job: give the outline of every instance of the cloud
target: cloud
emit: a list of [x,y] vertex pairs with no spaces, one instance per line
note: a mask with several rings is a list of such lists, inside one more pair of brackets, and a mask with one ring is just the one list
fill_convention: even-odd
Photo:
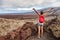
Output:
[[32,0],[34,1],[30,0],[2,0],[2,5],[0,6],[5,7],[29,7],[38,5],[39,6],[45,1],[43,0]]
[[[25,12],[26,11],[26,12],[32,10],[33,7],[35,7],[36,9],[46,8],[46,7],[60,7],[60,0],[0,0],[0,7],[3,7],[4,9],[2,9],[2,11],[0,11],[0,14],[2,12],[3,13],[3,10],[5,14],[6,12],[11,12],[11,11],[13,12],[14,11],[15,12],[16,11],[16,12],[22,12],[22,11]],[[1,10],[1,9],[0,10]]]
[[13,7],[11,8],[16,8],[21,7],[19,8],[30,7],[37,7],[37,6],[41,7],[54,6],[60,6],[56,4],[60,4],[59,2],[60,2],[59,0],[0,0],[0,7],[2,7],[6,8],[4,7],[8,8]]
[[60,7],[60,2],[56,2],[51,5],[54,7]]

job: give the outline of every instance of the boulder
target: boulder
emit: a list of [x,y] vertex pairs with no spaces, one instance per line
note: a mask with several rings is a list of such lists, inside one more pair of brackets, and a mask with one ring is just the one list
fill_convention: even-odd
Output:
[[[24,40],[31,36],[32,34],[33,36],[33,31],[32,30],[36,31],[34,30],[37,28],[34,29],[35,26],[33,22],[26,22],[23,26],[20,33],[22,34],[20,34],[22,39],[23,40]],[[35,33],[34,32],[34,34],[35,34]]]
[[60,17],[56,17],[56,18],[49,21],[48,21],[46,26],[48,26],[47,29],[49,29],[56,38],[60,38]]

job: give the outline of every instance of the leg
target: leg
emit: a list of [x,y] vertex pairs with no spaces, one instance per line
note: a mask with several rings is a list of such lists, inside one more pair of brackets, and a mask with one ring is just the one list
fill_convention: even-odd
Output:
[[41,26],[41,36],[43,36],[43,26]]
[[38,37],[40,37],[40,29],[41,29],[39,25],[38,27]]

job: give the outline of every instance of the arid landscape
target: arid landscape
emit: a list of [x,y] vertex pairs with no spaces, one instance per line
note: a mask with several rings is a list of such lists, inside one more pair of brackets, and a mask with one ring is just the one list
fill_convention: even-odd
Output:
[[[3,36],[3,37],[0,37],[1,40],[41,40],[36,37],[37,35],[37,30],[36,26],[34,27],[35,24],[37,24],[38,18],[38,16],[36,15],[0,15],[0,23],[1,23],[3,24],[0,24],[1,26],[1,29],[0,27],[1,31],[0,29],[0,35]],[[46,39],[44,40],[59,40],[57,39],[53,36],[51,36],[53,35],[48,33],[51,33],[47,31],[49,30],[44,29],[44,36],[40,39],[42,40]],[[48,18],[47,16],[45,20],[48,21],[53,19],[57,17],[55,16],[48,16]],[[17,36],[19,38],[14,39],[15,36]],[[6,25],[4,26],[1,25]],[[8,36],[11,35],[10,37]],[[46,26],[45,28],[47,28]],[[16,33],[17,31],[18,33]],[[46,24],[45,23],[45,25],[46,25]],[[9,25],[11,26],[8,26]],[[30,27],[31,27],[31,28],[30,29]],[[26,28],[27,28],[27,29],[26,30]],[[5,30],[4,31],[4,29],[5,29]],[[24,30],[26,31],[23,31]],[[35,30],[35,31],[34,32],[34,30]],[[32,31],[33,31],[33,32],[32,33]],[[21,33],[19,33],[19,32],[20,32]],[[26,32],[26,33],[25,34],[25,32]],[[33,35],[34,34],[36,35]],[[18,36],[18,35],[19,35],[20,36]],[[5,36],[6,37],[4,37],[4,36]],[[21,37],[22,37],[22,38],[21,39]]]
[[37,29],[38,31],[37,27],[38,17],[35,13],[35,15],[0,15],[0,40],[60,40],[60,28],[59,30],[60,26],[59,23],[60,25],[60,15],[59,14],[60,12],[57,12],[58,15],[53,14],[55,15],[51,14],[53,15],[49,15],[45,16],[44,30],[44,36],[41,37],[43,38],[38,39],[37,36]]

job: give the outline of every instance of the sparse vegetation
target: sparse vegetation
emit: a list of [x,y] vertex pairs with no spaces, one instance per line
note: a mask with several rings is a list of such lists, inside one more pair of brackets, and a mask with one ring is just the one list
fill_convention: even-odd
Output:
[[[6,18],[0,18],[0,34],[1,35],[0,38],[1,40],[26,40],[27,39],[28,40],[29,37],[31,37],[32,35],[37,35],[37,30],[39,30],[37,29],[37,25],[35,24],[37,20],[35,20],[35,21],[33,20],[34,22],[31,21],[30,19],[30,22],[28,22],[26,21],[26,23],[24,23],[22,27],[20,26],[21,25],[21,20],[17,20],[17,19],[6,19]],[[49,21],[45,22],[44,29],[45,32],[50,32],[50,30],[52,31],[53,35],[56,37],[57,37],[57,38],[60,37],[60,17],[59,16],[57,18],[54,18],[54,19],[50,20]],[[49,29],[51,29],[49,30]]]
[[49,21],[48,21],[46,26],[48,26],[47,29],[47,30],[50,29],[51,30],[53,35],[58,38],[59,36],[60,38],[60,17],[59,16],[55,18]]

